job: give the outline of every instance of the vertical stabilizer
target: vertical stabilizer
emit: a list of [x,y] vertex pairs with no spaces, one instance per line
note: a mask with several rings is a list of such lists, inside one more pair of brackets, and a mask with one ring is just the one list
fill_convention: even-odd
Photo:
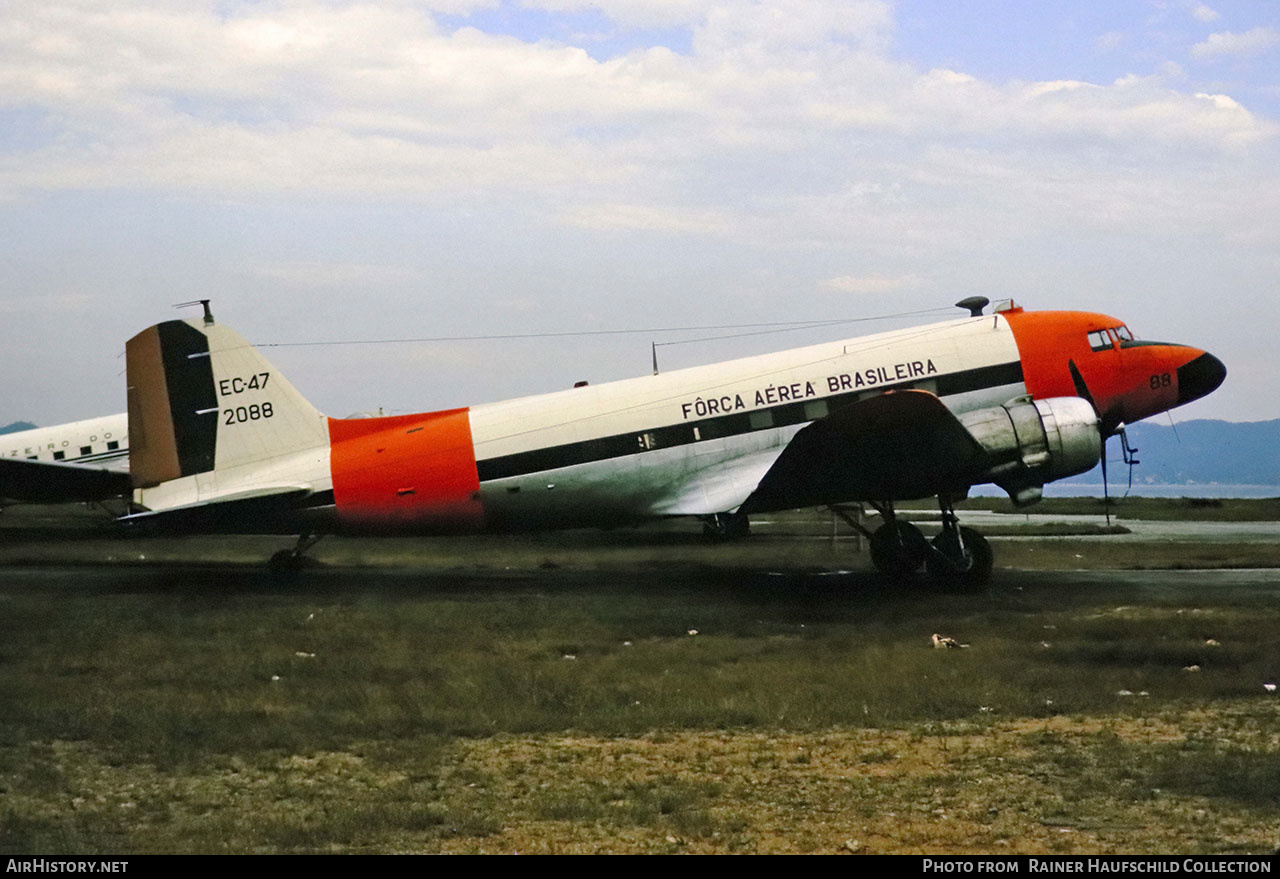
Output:
[[207,486],[217,495],[244,481],[252,465],[311,449],[328,448],[327,421],[261,354],[230,328],[199,320],[174,320],[153,326],[130,339],[126,347],[131,472],[135,488],[148,488],[185,477],[214,473],[237,474],[235,479],[200,480],[202,500]]

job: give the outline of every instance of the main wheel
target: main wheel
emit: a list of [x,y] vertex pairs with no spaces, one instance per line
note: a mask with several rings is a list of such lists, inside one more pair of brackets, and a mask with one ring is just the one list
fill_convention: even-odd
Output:
[[924,536],[916,526],[904,521],[893,520],[882,525],[870,537],[870,552],[873,563],[878,570],[889,578],[897,580],[904,579],[919,570],[930,550]]
[[929,574],[941,581],[962,588],[978,588],[988,583],[993,568],[994,558],[989,542],[979,533],[968,527],[960,526],[957,531],[944,531],[932,541],[933,551],[926,557],[926,568]]

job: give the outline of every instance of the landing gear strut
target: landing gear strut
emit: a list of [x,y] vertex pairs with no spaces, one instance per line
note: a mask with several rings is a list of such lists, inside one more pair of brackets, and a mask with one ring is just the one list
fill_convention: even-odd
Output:
[[726,512],[702,517],[704,538],[712,542],[721,542],[741,539],[749,535],[750,529],[750,523],[747,515],[740,513],[730,513]]
[[319,541],[323,535],[315,534],[304,534],[299,536],[297,543],[292,549],[281,550],[273,554],[269,560],[268,567],[273,576],[280,577],[287,577],[297,574],[303,567],[305,560],[305,553]]

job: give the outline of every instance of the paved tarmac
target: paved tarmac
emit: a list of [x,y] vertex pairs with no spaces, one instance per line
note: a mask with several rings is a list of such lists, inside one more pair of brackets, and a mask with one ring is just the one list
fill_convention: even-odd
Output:
[[[1129,530],[1130,534],[1098,534],[1070,536],[1070,540],[1103,540],[1109,542],[1147,542],[1154,541],[1232,543],[1266,541],[1280,541],[1280,522],[1270,521],[1224,522],[1202,521],[1149,521],[1128,519],[1120,520],[1113,516],[1111,522]],[[1100,528],[1107,526],[1105,515],[1081,515],[1013,514],[982,511],[965,511],[961,517],[963,523],[981,530],[995,526],[1042,525],[1063,523]],[[1005,539],[1025,540],[1030,539],[1042,540],[1053,539],[1044,537],[1010,537]]]
[[[1063,537],[1001,535],[990,538],[998,540],[1100,540],[1108,542],[1146,542],[1157,541],[1223,543],[1270,541],[1280,542],[1280,521],[1217,522],[1213,521],[1148,521],[1118,518],[1113,515],[1109,523],[1129,530],[1128,534],[1104,533],[1074,534]],[[960,510],[958,515],[962,523],[976,529],[980,532],[1029,526],[1065,525],[1078,527],[1083,532],[1100,530],[1108,525],[1107,517],[1101,514],[1072,515],[1036,513],[1005,513],[982,510]],[[785,518],[775,519],[766,514],[752,518],[752,533],[768,533],[779,530],[791,530],[796,526]],[[919,521],[927,528],[932,522],[936,530],[936,514],[931,511],[929,517]],[[868,518],[868,526],[874,529],[879,520],[873,516]]]
[[[836,570],[821,572],[719,571],[674,567],[627,573],[595,570],[531,570],[449,571],[395,567],[380,569],[317,566],[284,583],[274,579],[264,566],[251,564],[196,564],[159,562],[122,565],[21,565],[0,567],[0,613],[7,595],[38,591],[99,594],[169,592],[279,592],[391,590],[459,592],[477,590],[493,596],[549,588],[560,590],[698,590],[800,588],[855,595],[890,594],[912,587],[891,587],[875,572]],[[1280,570],[1273,569],[1196,570],[998,571],[991,587],[995,592],[1056,589],[1111,590],[1128,600],[1147,596],[1167,601],[1203,595],[1207,591],[1245,596],[1275,596],[1280,590]],[[921,586],[927,591],[929,582],[921,578]]]

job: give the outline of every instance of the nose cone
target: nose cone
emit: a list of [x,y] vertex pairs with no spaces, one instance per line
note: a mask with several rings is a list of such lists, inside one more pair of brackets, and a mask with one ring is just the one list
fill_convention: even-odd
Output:
[[1208,353],[1202,353],[1196,358],[1177,368],[1178,397],[1176,406],[1204,397],[1220,386],[1226,377],[1226,368],[1219,359]]

